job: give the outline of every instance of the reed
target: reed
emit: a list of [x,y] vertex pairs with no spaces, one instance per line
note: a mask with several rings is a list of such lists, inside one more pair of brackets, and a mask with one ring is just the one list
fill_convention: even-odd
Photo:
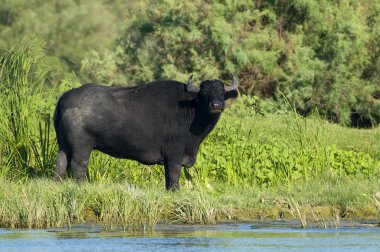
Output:
[[0,118],[1,174],[12,176],[16,178],[24,178],[31,175],[49,176],[55,159],[56,150],[51,123],[51,118],[53,106],[52,89],[45,88],[48,83],[51,68],[44,64],[44,56],[43,45],[36,40],[26,41],[5,52],[0,58]]

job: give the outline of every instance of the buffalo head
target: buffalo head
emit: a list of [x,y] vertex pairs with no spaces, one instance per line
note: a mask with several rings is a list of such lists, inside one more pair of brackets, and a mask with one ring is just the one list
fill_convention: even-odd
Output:
[[225,103],[224,101],[228,99],[237,97],[238,93],[237,89],[238,87],[238,79],[234,76],[231,86],[225,86],[223,82],[219,80],[206,80],[201,83],[199,88],[194,86],[193,87],[192,74],[187,81],[187,92],[189,96],[195,98],[199,102],[201,106],[203,111],[206,111],[212,114],[220,114],[224,109]]

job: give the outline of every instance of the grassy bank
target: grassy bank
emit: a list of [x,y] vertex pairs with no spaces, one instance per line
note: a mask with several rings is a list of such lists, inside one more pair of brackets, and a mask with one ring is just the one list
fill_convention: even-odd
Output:
[[0,226],[14,228],[39,228],[69,226],[74,223],[92,222],[101,224],[107,229],[140,230],[150,231],[155,229],[157,223],[213,224],[218,222],[235,221],[251,221],[259,219],[296,219],[305,227],[311,224],[323,227],[338,227],[340,218],[349,219],[375,219],[380,217],[374,199],[380,200],[379,195],[374,196],[380,185],[379,180],[373,181],[329,178],[299,184],[286,188],[279,186],[269,188],[263,187],[248,188],[240,187],[227,187],[223,185],[217,184],[208,189],[195,186],[173,193],[165,192],[162,187],[158,188],[154,186],[138,187],[119,183],[108,184],[102,183],[85,183],[79,185],[71,181],[65,181],[58,184],[46,179],[29,180],[23,183],[0,179]]

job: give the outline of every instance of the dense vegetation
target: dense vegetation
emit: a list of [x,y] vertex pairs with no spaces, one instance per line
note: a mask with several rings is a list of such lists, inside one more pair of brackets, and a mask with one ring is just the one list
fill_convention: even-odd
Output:
[[81,63],[86,53],[90,50],[100,51],[111,46],[113,42],[121,31],[124,12],[130,1],[120,0],[62,0],[58,1],[30,0],[2,0],[0,6],[0,52],[5,50],[20,42],[24,38],[38,37],[47,42],[46,46],[48,54],[48,62],[58,68],[60,73],[68,73],[72,71],[79,75]]
[[380,43],[378,38],[380,33],[380,3],[376,0],[362,1],[358,0],[324,1],[311,0],[275,1],[250,1],[230,0],[190,1],[146,0],[140,1],[98,0],[94,1],[82,0],[46,1],[4,0],[0,7],[0,48],[8,48],[22,40],[24,36],[37,36],[47,41],[48,60],[65,72],[73,71],[83,80],[91,80],[108,84],[123,83],[130,85],[155,79],[170,78],[185,81],[190,73],[195,73],[196,79],[211,78],[229,79],[232,73],[240,75],[241,92],[280,101],[284,94],[301,114],[308,115],[316,108],[321,116],[344,125],[369,127],[380,123]]
[[[272,103],[266,104],[249,96],[244,96],[239,99],[227,110],[215,129],[202,145],[196,165],[190,172],[199,181],[204,181],[206,186],[211,181],[232,185],[242,185],[249,186],[291,183],[300,180],[306,180],[327,176],[362,176],[369,179],[378,178],[380,162],[379,142],[380,134],[379,128],[368,130],[346,129],[329,124],[319,119],[317,115],[308,119],[301,117],[296,113],[285,113],[281,115],[266,114],[265,110],[273,110]],[[54,132],[51,121],[57,98],[64,91],[80,84],[74,80],[62,82],[59,86],[48,87],[49,68],[43,61],[44,52],[35,40],[9,50],[0,57],[1,70],[0,115],[1,119],[0,128],[0,146],[1,174],[6,177],[21,178],[37,176],[51,176],[57,149]],[[94,152],[88,175],[90,181],[102,180],[121,181],[125,179],[138,184],[150,183],[161,184],[163,179],[163,173],[160,167],[149,168],[132,161],[123,161]]]
[[[5,1],[0,7],[0,100],[0,226],[15,227],[39,227],[58,226],[85,220],[88,213],[105,225],[120,226],[125,229],[151,229],[158,220],[212,223],[218,219],[228,220],[236,209],[252,210],[250,217],[278,218],[289,205],[296,217],[301,204],[338,206],[340,217],[359,217],[352,214],[352,208],[368,207],[380,211],[379,181],[380,171],[380,128],[375,126],[380,122],[379,81],[380,64],[379,60],[380,4],[376,1],[196,1],[127,1],[125,6],[119,1],[34,1],[30,10],[24,0]],[[163,78],[170,78],[184,81],[190,73],[195,73],[197,79],[214,78],[230,79],[232,73],[239,74],[241,95],[224,113],[220,122],[201,146],[196,165],[189,170],[193,187],[176,196],[163,193],[164,176],[162,167],[141,165],[133,161],[115,159],[98,152],[92,153],[87,176],[89,182],[78,186],[68,181],[58,185],[40,178],[52,178],[57,151],[52,116],[57,99],[65,91],[89,79],[111,85],[121,83],[127,85]],[[29,27],[37,27],[34,35],[38,39],[22,38]],[[121,33],[113,24],[124,16],[125,31]],[[325,121],[325,119],[345,125],[373,127],[369,129],[347,128]],[[93,12],[108,18],[94,20],[85,18]],[[277,206],[282,209],[270,214],[266,211]],[[189,183],[183,179],[180,184],[184,187]]]
[[220,1],[158,1],[146,0],[139,1],[129,9],[125,31],[118,42],[122,50],[119,54],[118,70],[125,75],[129,83],[164,78],[171,78],[185,81],[189,73],[195,72],[198,79],[221,77],[228,80],[233,72],[239,74],[241,81],[241,90],[245,93],[268,97],[278,100],[282,93],[295,105],[298,112],[305,115],[310,114],[314,108],[330,120],[344,125],[369,126],[378,124],[380,120],[380,103],[379,99],[380,85],[380,43],[378,39],[380,32],[380,1],[352,1],[348,0],[336,1],[295,0],[291,1],[238,1],[234,0]]

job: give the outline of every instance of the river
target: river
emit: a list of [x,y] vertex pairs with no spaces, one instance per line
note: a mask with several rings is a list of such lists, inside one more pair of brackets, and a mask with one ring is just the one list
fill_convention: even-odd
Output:
[[341,223],[339,228],[318,228],[314,227],[306,229],[300,229],[298,222],[265,221],[253,222],[255,223],[227,224],[221,224],[209,226],[199,225],[158,225],[156,231],[150,234],[144,233],[113,231],[105,231],[100,226],[92,225],[77,225],[70,228],[63,228],[34,230],[0,229],[0,251],[52,251],[56,252],[63,251],[131,251],[135,252],[142,251],[223,251],[358,251],[363,252],[380,251],[380,227],[373,223],[347,222]]

